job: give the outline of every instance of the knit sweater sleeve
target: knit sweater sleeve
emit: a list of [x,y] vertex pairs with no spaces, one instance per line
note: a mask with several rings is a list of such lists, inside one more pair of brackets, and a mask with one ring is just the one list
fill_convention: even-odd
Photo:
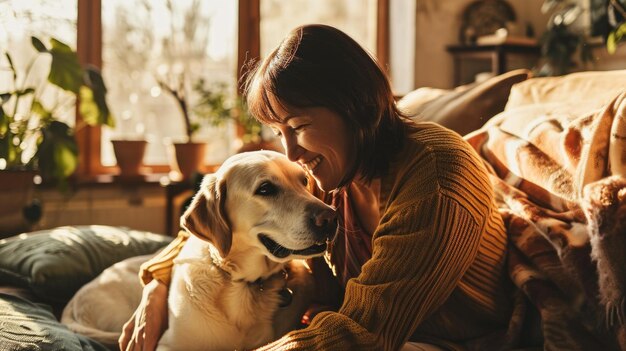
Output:
[[381,224],[374,237],[372,258],[363,266],[361,274],[347,284],[344,303],[338,312],[320,313],[306,329],[292,332],[275,342],[263,348],[263,350],[396,350],[410,337],[420,323],[445,302],[476,255],[481,233],[480,227],[471,214],[453,198],[436,192],[400,210],[386,222]]
[[144,285],[155,279],[163,283],[168,286],[171,280],[173,261],[181,251],[187,240],[190,234],[183,230],[181,230],[176,238],[167,246],[152,258],[141,265],[139,274],[141,280]]
[[460,140],[445,134],[436,138],[442,146],[434,145],[435,149],[419,153],[411,160],[391,171],[395,174],[388,201],[372,240],[372,257],[362,267],[361,274],[347,283],[343,305],[338,312],[326,312],[318,314],[307,328],[291,332],[260,350],[398,350],[427,318],[445,303],[465,273],[475,260],[491,209],[493,195],[485,171],[476,157]]

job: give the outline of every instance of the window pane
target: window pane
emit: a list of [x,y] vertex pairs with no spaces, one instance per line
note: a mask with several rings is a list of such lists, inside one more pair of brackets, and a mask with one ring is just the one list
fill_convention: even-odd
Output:
[[376,16],[377,0],[292,0],[288,1],[280,0],[261,0],[261,54],[264,58],[275,48],[291,29],[303,24],[316,23],[331,25],[340,29],[348,34],[372,53],[375,53],[376,43]]
[[415,23],[416,2],[412,0],[390,0],[390,77],[393,89],[395,94],[405,94],[414,89],[415,44]]
[[[237,1],[205,0],[108,0],[102,2],[103,42],[103,74],[108,90],[108,101],[117,122],[115,130],[104,129],[102,140],[102,161],[104,165],[113,165],[115,160],[110,142],[110,138],[127,139],[145,138],[149,142],[144,164],[167,164],[166,144],[172,141],[184,141],[186,137],[182,112],[173,96],[159,86],[158,79],[180,90],[187,96],[188,110],[192,110],[198,98],[191,88],[201,77],[212,87],[222,82],[233,95],[236,91]],[[235,133],[232,124],[221,127],[206,126],[194,137],[194,141],[209,141],[208,163],[219,163],[230,154]]]
[[[14,108],[16,99],[12,98],[3,107],[11,117],[14,111],[16,120],[31,121],[29,125],[33,127],[30,111],[33,96],[36,96],[46,110],[52,111],[55,118],[73,126],[75,118],[75,94],[65,92],[55,86],[46,83],[50,66],[51,58],[48,54],[37,54],[31,43],[30,36],[36,36],[50,49],[50,39],[52,37],[76,49],[77,0],[6,0],[0,2],[0,93],[31,88],[35,88],[35,93],[20,97],[18,109]],[[29,132],[30,137],[26,139],[26,148],[22,156],[22,161],[26,162],[34,153],[34,144],[39,134]],[[15,82],[5,52],[10,55],[17,77]]]

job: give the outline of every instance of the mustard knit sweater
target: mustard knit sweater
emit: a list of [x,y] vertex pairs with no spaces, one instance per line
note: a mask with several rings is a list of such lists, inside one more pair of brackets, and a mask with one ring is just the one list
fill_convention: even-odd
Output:
[[[493,336],[505,331],[511,314],[508,277],[504,268],[507,243],[506,233],[495,203],[492,189],[482,162],[470,146],[457,134],[431,123],[420,123],[417,131],[399,154],[389,156],[392,160],[389,170],[381,180],[380,222],[372,238],[372,258],[363,265],[361,274],[347,283],[343,303],[338,312],[322,312],[315,317],[307,328],[291,332],[280,339],[266,346],[261,350],[397,350],[408,340],[432,342],[445,347],[454,348],[475,339]],[[187,235],[181,234],[169,247],[143,267],[143,281],[154,278],[169,283],[172,261],[186,240]]]

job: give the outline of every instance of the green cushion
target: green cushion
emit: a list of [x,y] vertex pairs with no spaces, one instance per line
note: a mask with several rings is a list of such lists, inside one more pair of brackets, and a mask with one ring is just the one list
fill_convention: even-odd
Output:
[[0,350],[48,350],[52,351],[61,350],[73,351],[71,350],[103,351],[108,350],[104,346],[86,337],[74,333],[57,321],[47,305],[41,304],[36,304],[17,296],[0,293]]
[[28,288],[43,301],[51,303],[66,303],[80,287],[94,278],[105,269],[117,262],[129,257],[154,253],[169,243],[173,238],[157,234],[120,227],[102,226],[68,226],[18,235],[7,239],[0,240],[0,285],[11,285]]

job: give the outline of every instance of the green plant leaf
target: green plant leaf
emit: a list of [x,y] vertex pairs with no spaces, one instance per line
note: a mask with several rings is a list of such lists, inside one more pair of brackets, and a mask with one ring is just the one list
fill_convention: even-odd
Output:
[[88,67],[85,71],[85,82],[86,86],[82,86],[80,90],[80,112],[85,122],[91,125],[105,125],[112,128],[115,126],[115,122],[106,102],[106,94],[107,90],[100,72],[94,67]]
[[83,71],[79,62],[77,54],[67,45],[53,38],[50,40],[52,47],[49,51],[52,57],[48,79],[51,83],[56,85],[65,90],[78,94],[80,86],[83,84]]
[[610,54],[614,54],[616,51],[619,43],[626,40],[626,21],[617,27],[608,34],[607,40],[606,47],[607,45],[607,50]]
[[78,147],[71,128],[67,124],[57,121],[53,121],[42,129],[42,138],[35,156],[37,160],[37,165],[41,175],[44,180],[59,182],[64,182],[66,178],[73,174],[77,167],[78,163]]
[[0,138],[4,137],[8,129],[9,125],[9,120],[3,109],[2,104],[0,104]]
[[114,121],[107,108],[103,112],[100,108],[95,100],[93,90],[86,86],[82,86],[80,89],[80,100],[79,111],[84,121],[89,125],[106,125],[114,128]]
[[38,52],[43,53],[48,52],[48,50],[41,40],[33,36],[31,36],[31,42],[33,46]]
[[616,52],[617,46],[617,42],[615,36],[615,31],[611,31],[608,36],[606,42],[606,44],[607,50],[609,54],[613,54]]

